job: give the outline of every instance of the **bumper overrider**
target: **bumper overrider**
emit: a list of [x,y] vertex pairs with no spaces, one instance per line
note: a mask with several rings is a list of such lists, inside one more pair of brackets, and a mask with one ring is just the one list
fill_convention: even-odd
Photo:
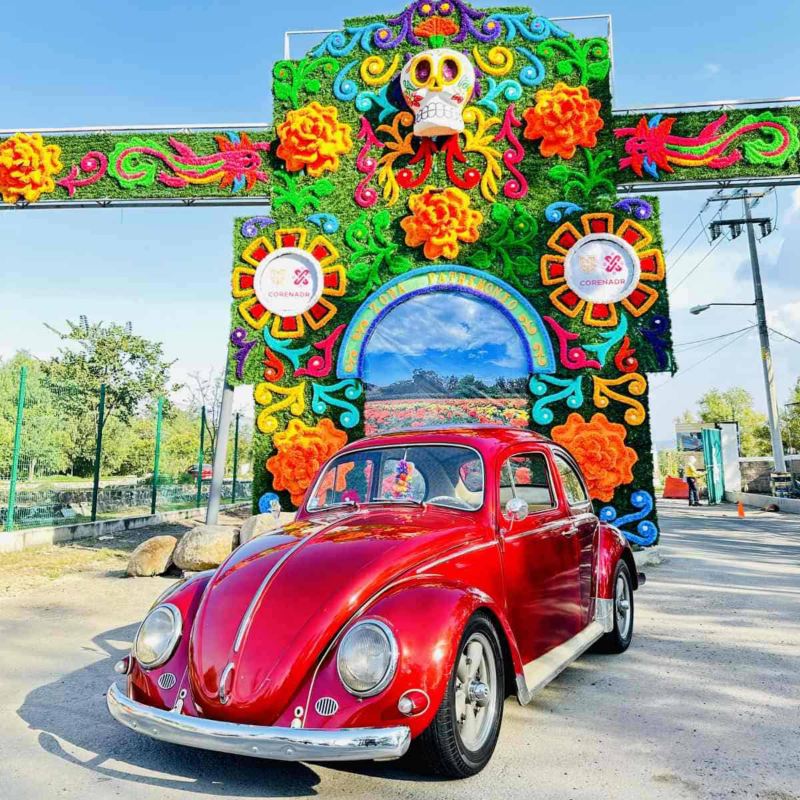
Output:
[[238,724],[188,716],[177,712],[158,709],[130,699],[118,684],[112,684],[107,693],[107,704],[110,713],[117,721],[135,731],[163,741],[203,749],[269,759],[292,761],[350,761],[400,758],[407,750],[410,743],[410,729],[405,726],[377,728],[308,729]]

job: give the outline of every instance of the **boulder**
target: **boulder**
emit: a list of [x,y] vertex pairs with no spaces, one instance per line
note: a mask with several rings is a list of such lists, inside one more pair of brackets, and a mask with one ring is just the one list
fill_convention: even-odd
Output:
[[173,556],[173,560],[176,566],[183,570],[192,571],[200,571],[214,568],[220,565],[232,551],[238,537],[238,529],[232,526],[198,524],[182,536],[176,547]]
[[272,513],[259,514],[249,517],[242,525],[239,534],[240,544],[243,544],[255,537],[273,530],[286,524],[294,519],[294,514],[289,512],[282,512],[277,520]]
[[160,535],[146,540],[137,546],[130,556],[126,571],[128,576],[139,577],[146,577],[164,574],[169,568],[172,562],[172,557],[178,541],[176,537],[168,535]]

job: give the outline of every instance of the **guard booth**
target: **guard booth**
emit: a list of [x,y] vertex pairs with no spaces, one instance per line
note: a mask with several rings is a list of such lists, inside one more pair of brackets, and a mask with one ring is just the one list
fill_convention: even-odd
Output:
[[721,431],[716,428],[703,428],[701,432],[703,452],[706,472],[706,480],[709,504],[716,504],[724,501],[725,486],[723,466],[722,441]]

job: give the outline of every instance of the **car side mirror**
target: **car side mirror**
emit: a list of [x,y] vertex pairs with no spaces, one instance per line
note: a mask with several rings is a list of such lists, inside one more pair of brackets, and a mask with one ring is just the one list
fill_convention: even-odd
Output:
[[510,519],[516,521],[522,521],[529,515],[529,504],[523,499],[514,497],[509,499],[506,503],[505,508],[505,515]]

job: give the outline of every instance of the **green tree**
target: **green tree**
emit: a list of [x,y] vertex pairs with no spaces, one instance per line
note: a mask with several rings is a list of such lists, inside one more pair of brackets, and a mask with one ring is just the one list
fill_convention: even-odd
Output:
[[785,448],[789,451],[796,452],[800,449],[800,378],[798,378],[790,394],[789,399],[786,405],[786,411],[781,421],[782,425],[782,436]]
[[771,451],[769,432],[765,416],[754,409],[752,395],[746,390],[740,387],[733,387],[727,390],[710,390],[700,398],[698,404],[701,422],[737,422],[739,426],[740,447],[742,455],[747,456],[769,455]]
[[166,397],[181,386],[169,384],[169,371],[174,362],[165,360],[162,344],[134,334],[131,323],[120,324],[91,323],[83,315],[78,323],[67,321],[66,332],[48,326],[65,344],[45,366],[45,372],[51,385],[59,386],[58,402],[66,416],[75,422],[77,432],[70,456],[77,472],[85,475],[90,473],[94,456],[94,443],[97,426],[100,385],[106,384],[103,466],[108,471],[119,469],[125,459],[123,441],[118,438],[134,419],[151,408],[158,396]]
[[70,464],[68,453],[75,431],[74,424],[55,413],[56,393],[46,377],[43,363],[21,350],[11,359],[0,363],[0,474],[9,475],[13,451],[13,442],[17,411],[17,405],[21,368],[27,367],[26,393],[20,451],[20,479],[32,480],[38,475],[51,475],[66,471]]

